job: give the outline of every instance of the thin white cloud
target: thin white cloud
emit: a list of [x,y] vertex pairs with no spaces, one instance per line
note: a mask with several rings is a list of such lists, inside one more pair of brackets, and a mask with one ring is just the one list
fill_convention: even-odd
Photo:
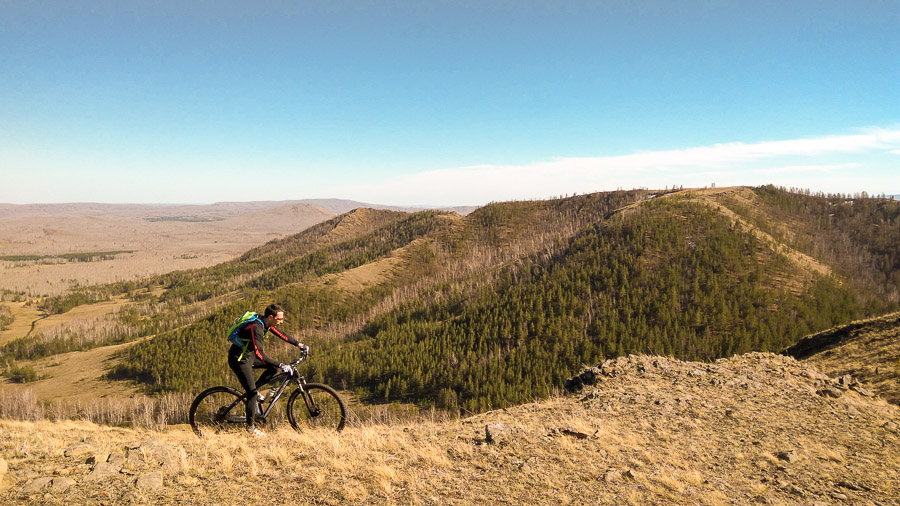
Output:
[[[734,142],[672,150],[642,152],[618,156],[561,158],[519,165],[496,165],[486,164],[437,170],[400,177],[384,183],[342,189],[355,196],[409,204],[478,204],[494,201],[541,198],[567,194],[631,188],[662,188],[667,186],[746,185],[796,183],[825,191],[841,191],[828,185],[839,186],[855,180],[863,184],[867,159],[878,154],[900,152],[900,129],[870,128],[856,134],[751,143]],[[879,180],[871,184],[886,184],[882,175]],[[900,191],[900,174],[895,184]],[[868,188],[849,188],[846,190],[860,190]],[[833,177],[830,182],[822,176]]]
[[801,165],[791,165],[775,167],[755,169],[753,172],[757,174],[779,174],[788,173],[792,174],[805,173],[832,173],[839,170],[857,168],[863,165],[859,163],[846,163],[844,164],[823,164]]

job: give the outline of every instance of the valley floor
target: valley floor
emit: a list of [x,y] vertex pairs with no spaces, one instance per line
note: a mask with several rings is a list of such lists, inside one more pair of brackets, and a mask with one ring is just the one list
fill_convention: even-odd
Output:
[[828,378],[807,364],[780,355],[752,353],[708,364],[637,355],[610,361],[579,376],[589,384],[575,394],[444,423],[351,426],[339,434],[322,431],[297,433],[284,426],[262,439],[230,434],[201,439],[181,425],[160,432],[98,426],[86,422],[0,421],[0,502],[10,504],[242,504],[248,501],[270,504],[522,504],[785,504],[897,504],[900,497],[900,410],[852,381]]

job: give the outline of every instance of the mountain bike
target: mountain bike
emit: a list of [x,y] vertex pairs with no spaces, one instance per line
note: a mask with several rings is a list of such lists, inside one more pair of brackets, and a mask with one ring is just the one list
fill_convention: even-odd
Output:
[[[346,403],[332,387],[319,383],[307,383],[304,377],[298,374],[290,375],[282,372],[274,376],[249,393],[243,393],[226,386],[216,386],[202,391],[192,402],[189,412],[190,427],[201,437],[210,433],[219,433],[246,428],[246,403],[250,395],[257,395],[259,388],[268,385],[273,385],[265,400],[260,402],[261,415],[256,420],[264,421],[289,386],[293,384],[296,388],[287,400],[286,409],[287,418],[294,429],[301,431],[305,428],[325,427],[338,431],[344,429],[347,413]],[[289,365],[295,367],[309,356],[304,352],[298,359]]]

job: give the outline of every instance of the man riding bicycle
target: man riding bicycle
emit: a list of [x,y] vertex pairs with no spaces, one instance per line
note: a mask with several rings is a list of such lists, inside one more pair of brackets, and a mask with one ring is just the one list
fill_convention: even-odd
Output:
[[[235,373],[242,386],[248,394],[248,400],[246,404],[246,419],[248,432],[254,435],[264,435],[266,434],[254,426],[256,417],[260,414],[259,402],[263,400],[262,394],[251,395],[257,389],[256,383],[263,384],[280,372],[292,375],[296,373],[292,366],[280,363],[264,353],[262,346],[262,341],[268,332],[307,352],[309,348],[290,336],[279,331],[276,327],[284,322],[284,309],[276,304],[272,304],[265,308],[264,315],[238,331],[238,336],[245,346],[233,344],[228,351],[228,364]],[[265,368],[258,380],[254,379],[253,369]]]

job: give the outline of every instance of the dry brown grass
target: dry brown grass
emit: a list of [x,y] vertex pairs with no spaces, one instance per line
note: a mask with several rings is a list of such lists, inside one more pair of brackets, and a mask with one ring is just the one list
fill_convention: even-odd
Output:
[[820,336],[825,337],[833,336],[836,342],[820,349],[814,354],[804,359],[826,374],[836,377],[850,375],[865,383],[866,387],[894,404],[900,405],[900,312],[853,323],[817,334],[808,338],[812,340]]
[[[298,433],[283,425],[263,439],[221,434],[200,440],[182,425],[159,431],[108,428],[84,422],[0,422],[0,457],[9,464],[11,483],[0,501],[56,504],[145,503],[239,504],[249,497],[268,504],[654,504],[857,503],[894,503],[900,492],[896,469],[900,461],[900,435],[897,431],[898,409],[880,400],[860,397],[849,391],[839,398],[822,397],[809,390],[817,383],[805,365],[774,355],[753,354],[713,364],[693,364],[655,357],[638,357],[612,364],[617,372],[576,396],[566,396],[455,421],[355,425],[340,433],[321,430]],[[99,482],[88,479],[98,465],[85,462],[104,460],[112,453],[126,456],[122,470]],[[44,477],[70,477],[73,482],[66,492],[26,488]],[[141,476],[161,468],[165,484],[160,489],[139,489],[135,484]],[[90,450],[76,457],[66,450],[87,443]],[[495,426],[494,443],[486,443],[485,426]],[[171,462],[163,468],[153,455],[168,454]]]

